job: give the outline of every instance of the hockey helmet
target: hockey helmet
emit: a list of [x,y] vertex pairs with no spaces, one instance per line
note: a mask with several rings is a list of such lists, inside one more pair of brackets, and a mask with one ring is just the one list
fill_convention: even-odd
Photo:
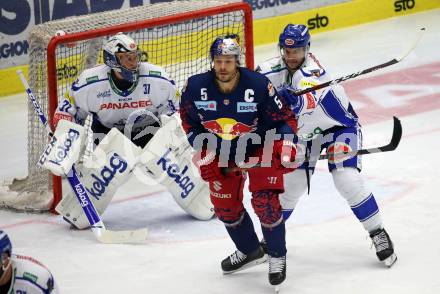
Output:
[[5,231],[0,230],[0,255],[4,253],[6,253],[10,256],[12,252],[12,245],[8,236]]
[[280,35],[279,38],[279,44],[280,48],[297,48],[310,46],[310,35],[307,26],[300,24],[301,25],[288,24]]
[[236,58],[238,62],[239,62],[241,55],[241,48],[238,42],[238,36],[234,34],[232,35],[228,35],[224,37],[219,37],[215,39],[210,48],[210,52],[211,60],[214,60],[214,56],[225,55],[234,55]]
[[[103,51],[104,63],[115,71],[121,74],[124,80],[131,82],[135,82],[138,78],[139,64],[141,57],[141,53],[135,41],[130,37],[122,33],[118,33],[109,39],[104,46]],[[138,61],[135,69],[129,69],[122,65],[116,53],[130,53],[132,52],[136,53]]]

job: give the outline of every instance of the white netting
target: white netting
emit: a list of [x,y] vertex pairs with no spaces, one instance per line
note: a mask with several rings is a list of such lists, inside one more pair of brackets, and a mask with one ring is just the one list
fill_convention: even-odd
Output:
[[[144,53],[142,57],[152,63],[163,66],[174,80],[180,89],[190,75],[208,70],[211,65],[208,57],[209,47],[217,36],[232,33],[238,34],[244,50],[244,13],[241,9],[233,12],[224,13],[220,12],[216,15],[195,17],[191,19],[177,21],[168,25],[162,25],[146,28],[134,27],[132,32],[125,32],[136,40]],[[127,9],[94,14],[45,23],[37,26],[31,31],[29,39],[30,48],[29,83],[42,109],[47,115],[48,107],[47,47],[49,42],[56,32],[61,30],[67,33],[81,32],[104,28],[109,28],[122,24],[139,22],[165,16],[178,15],[185,12],[190,12],[213,7],[221,7],[229,3],[242,1],[220,0],[209,0],[207,1],[180,1],[147,5]],[[20,180],[16,180],[7,187],[0,187],[0,207],[7,207],[22,210],[48,210],[52,202],[52,180],[48,173],[35,165],[42,153],[48,139],[46,132],[34,111],[33,106],[29,103],[28,110],[29,115],[28,126],[28,178]],[[91,37],[87,40],[71,44],[58,46],[56,50],[56,61],[57,65],[56,76],[58,87],[58,101],[67,92],[71,84],[83,70],[102,62],[102,56],[101,49],[103,42],[108,36],[96,38]],[[45,200],[32,202],[40,198]],[[23,195],[29,196],[26,200]]]

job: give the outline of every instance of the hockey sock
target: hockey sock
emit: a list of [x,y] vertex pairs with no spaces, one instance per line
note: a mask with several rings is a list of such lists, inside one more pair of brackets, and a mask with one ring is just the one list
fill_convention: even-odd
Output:
[[367,231],[370,232],[381,227],[382,222],[379,209],[373,194],[371,194],[361,202],[355,205],[352,205],[351,208],[353,212],[358,219],[362,224]]
[[282,210],[283,220],[286,221],[288,220],[291,215],[293,211],[293,209],[284,209]]
[[267,251],[270,256],[275,257],[280,257],[285,256],[287,251],[286,247],[285,238],[286,231],[285,230],[285,223],[283,220],[281,223],[274,227],[269,228],[262,225],[262,230],[265,240],[267,244]]
[[258,238],[255,232],[254,227],[252,221],[250,217],[245,210],[244,213],[241,218],[242,219],[232,224],[225,223],[225,227],[231,238],[235,244],[237,249],[243,253],[248,254],[256,250],[260,246]]

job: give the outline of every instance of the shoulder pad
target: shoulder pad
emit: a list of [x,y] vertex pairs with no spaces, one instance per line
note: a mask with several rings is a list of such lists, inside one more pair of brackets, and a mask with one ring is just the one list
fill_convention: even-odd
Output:
[[140,70],[141,74],[143,74],[151,76],[163,77],[167,77],[167,75],[165,71],[162,67],[149,63],[143,62],[141,65]]
[[75,87],[79,87],[96,82],[100,80],[107,79],[108,77],[107,75],[110,69],[105,65],[101,65],[85,70],[78,76],[78,77],[76,81],[73,83]]
[[162,76],[160,71],[156,71],[151,70],[147,73],[150,75],[155,76]]
[[256,71],[261,73],[263,74],[267,74],[271,72],[278,71],[282,70],[284,68],[281,62],[281,59],[279,58],[272,58],[258,65]]
[[313,76],[318,77],[323,76],[326,72],[324,68],[316,57],[311,53],[309,53],[305,66],[301,68],[302,73],[303,71],[304,76]]

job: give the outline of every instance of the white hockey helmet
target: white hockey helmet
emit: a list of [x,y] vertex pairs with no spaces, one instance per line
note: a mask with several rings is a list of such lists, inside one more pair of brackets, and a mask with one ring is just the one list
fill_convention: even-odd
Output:
[[[124,80],[131,82],[135,82],[138,79],[139,65],[141,58],[141,53],[138,49],[136,42],[130,37],[120,32],[109,39],[104,46],[103,51],[104,63],[115,71],[121,74]],[[120,61],[116,54],[117,53],[130,53],[134,51],[137,55],[138,60],[137,65],[135,69],[129,69],[123,66]]]

